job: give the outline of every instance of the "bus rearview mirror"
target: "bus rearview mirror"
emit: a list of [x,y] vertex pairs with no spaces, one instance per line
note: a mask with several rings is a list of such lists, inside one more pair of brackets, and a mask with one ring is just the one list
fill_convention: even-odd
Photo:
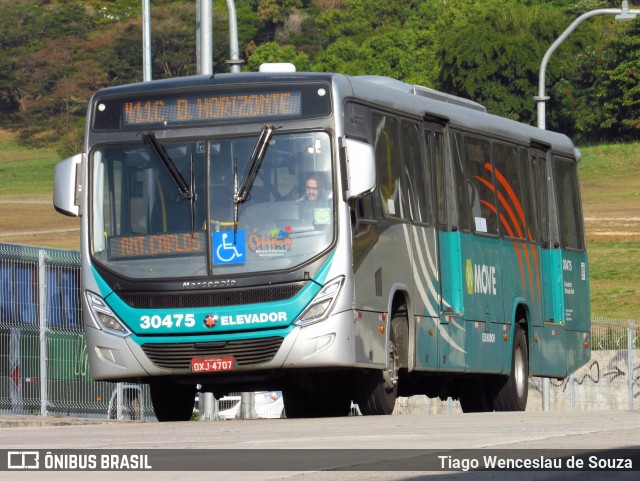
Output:
[[82,185],[83,181],[80,175],[80,167],[82,166],[83,154],[77,154],[61,161],[55,166],[54,183],[54,196],[53,201],[55,209],[64,215],[76,217],[80,215],[80,203],[82,191]]
[[363,142],[351,139],[345,139],[343,144],[345,148],[348,180],[348,185],[346,193],[347,199],[358,197],[372,190],[375,186],[376,177],[375,174],[375,158],[373,146]]

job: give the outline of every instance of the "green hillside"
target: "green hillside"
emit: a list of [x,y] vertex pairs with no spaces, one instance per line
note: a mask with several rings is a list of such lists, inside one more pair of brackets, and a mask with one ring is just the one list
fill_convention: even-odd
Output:
[[[257,71],[262,62],[293,62],[300,71],[339,72],[350,75],[383,75],[478,101],[493,113],[534,125],[537,116],[534,95],[538,90],[540,63],[547,49],[577,17],[592,9],[619,6],[620,1],[588,0],[236,0],[238,47],[231,51],[226,0],[212,0],[212,69],[216,74],[230,71],[228,59],[238,56],[244,71]],[[0,128],[13,128],[33,146],[51,145],[66,156],[80,149],[88,99],[98,88],[142,81],[142,17],[140,0],[0,0]],[[584,21],[555,51],[545,71],[545,89],[549,99],[546,117],[547,129],[564,132],[579,143],[610,143],[640,139],[640,98],[637,87],[640,82],[640,22],[616,22],[610,13]],[[156,79],[193,75],[197,72],[195,3],[182,0],[155,0],[150,4],[151,30],[151,78]]]

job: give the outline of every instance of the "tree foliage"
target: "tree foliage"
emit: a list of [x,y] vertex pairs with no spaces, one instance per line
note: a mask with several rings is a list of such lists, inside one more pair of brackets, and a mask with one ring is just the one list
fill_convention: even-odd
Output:
[[560,121],[566,123],[565,129],[570,130],[573,122],[574,137],[583,142],[637,140],[640,132],[640,28],[632,24],[618,27],[616,34],[610,36],[598,47],[588,45],[577,57],[575,70],[561,78],[552,91],[553,98],[560,99]]
[[[535,124],[535,108],[540,62],[548,47],[578,15],[595,8],[618,7],[620,2],[599,0],[249,0],[235,0],[243,70],[256,71],[262,62],[293,62],[299,70],[334,71],[352,75],[385,75],[413,84],[429,86],[483,103],[491,112]],[[141,0],[0,0],[0,127],[18,130],[26,142],[58,144],[61,155],[81,149],[83,123],[88,99],[100,87],[142,81]],[[640,76],[639,29],[633,25],[620,26],[610,17],[601,17],[584,22],[554,54],[547,68],[547,127],[570,134],[581,141],[632,139],[640,138]],[[176,0],[151,0],[153,78],[193,75],[196,71],[195,3]],[[215,71],[228,71],[229,47],[227,0],[213,0],[213,61]]]

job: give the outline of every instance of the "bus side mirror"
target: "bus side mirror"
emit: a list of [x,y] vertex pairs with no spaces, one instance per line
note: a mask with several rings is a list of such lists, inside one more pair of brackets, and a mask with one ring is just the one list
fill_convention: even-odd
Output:
[[351,199],[362,195],[374,189],[376,180],[375,169],[375,155],[373,146],[363,142],[351,139],[344,139],[343,144],[345,152],[348,181],[348,186],[346,192],[346,198]]
[[81,173],[81,168],[83,164],[84,154],[77,154],[61,161],[55,166],[54,185],[54,196],[53,201],[56,211],[68,216],[76,217],[80,215],[80,206],[83,190],[83,179]]

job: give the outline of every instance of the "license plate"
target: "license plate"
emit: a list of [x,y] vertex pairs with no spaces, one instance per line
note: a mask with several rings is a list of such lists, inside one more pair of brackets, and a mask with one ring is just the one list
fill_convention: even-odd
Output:
[[191,361],[191,368],[192,372],[208,372],[227,371],[231,371],[235,369],[235,360],[233,356],[222,356],[224,357],[206,358],[193,358]]

